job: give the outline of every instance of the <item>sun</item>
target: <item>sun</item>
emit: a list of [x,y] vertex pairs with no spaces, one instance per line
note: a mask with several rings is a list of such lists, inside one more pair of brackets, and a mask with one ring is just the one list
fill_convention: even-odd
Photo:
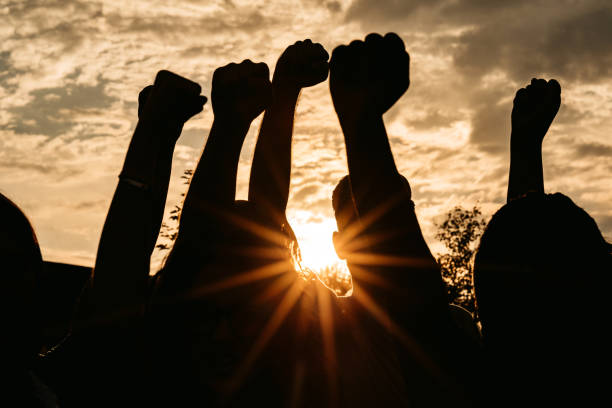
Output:
[[299,244],[302,258],[302,266],[307,268],[316,273],[323,282],[338,295],[346,295],[350,294],[351,280],[351,276],[345,261],[339,259],[335,251],[332,240],[332,235],[336,228],[335,220],[328,218],[321,218],[316,222],[291,222],[294,231]]
[[302,261],[306,267],[316,271],[341,261],[338,257],[333,246],[332,239],[332,234],[335,229],[335,223],[331,220],[324,220],[323,222],[317,223],[298,224],[293,227],[299,244],[302,256]]

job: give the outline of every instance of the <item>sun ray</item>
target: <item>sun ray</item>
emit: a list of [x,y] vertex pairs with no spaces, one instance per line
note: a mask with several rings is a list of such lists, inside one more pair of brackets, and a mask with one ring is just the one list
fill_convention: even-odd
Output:
[[351,253],[351,261],[356,264],[373,266],[396,267],[431,267],[431,258],[422,258],[407,256],[403,256],[369,253]]
[[394,287],[392,283],[379,273],[374,273],[365,268],[363,268],[357,265],[352,266],[351,274],[354,280],[380,287],[390,289]]
[[287,261],[278,261],[237,275],[233,275],[227,278],[212,283],[207,285],[200,286],[196,289],[190,292],[190,297],[196,297],[212,293],[230,289],[257,281],[273,277],[287,271]]
[[295,273],[283,273],[262,292],[254,298],[253,303],[256,304],[260,304],[273,298],[281,293],[288,287],[293,283],[296,278]]
[[239,388],[250,369],[261,353],[269,341],[281,325],[299,298],[303,290],[304,281],[295,278],[294,282],[278,305],[270,318],[267,322],[251,348],[245,357],[243,362],[236,371],[235,375],[229,380],[226,389],[229,395]]
[[378,220],[404,197],[404,194],[400,193],[389,197],[377,207],[369,211],[367,214],[359,216],[359,221],[351,223],[345,230],[343,233],[347,241],[351,241],[357,237],[375,222]]
[[334,329],[334,322],[331,303],[330,294],[325,292],[327,289],[317,285],[317,296],[319,311],[319,317],[323,340],[323,346],[324,358],[330,394],[330,402],[329,406],[337,406],[338,400],[338,380],[337,359],[335,346]]
[[239,226],[246,231],[250,232],[259,237],[271,243],[283,246],[287,238],[286,235],[279,231],[275,228],[262,225],[245,217],[237,215],[233,213],[226,213],[225,218],[232,223]]
[[359,304],[375,319],[393,335],[405,349],[409,351],[416,361],[431,374],[440,379],[450,383],[450,381],[441,369],[438,364],[431,359],[417,341],[399,325],[393,321],[384,308],[377,304],[371,295],[361,286],[357,283],[353,282],[355,294],[354,297]]

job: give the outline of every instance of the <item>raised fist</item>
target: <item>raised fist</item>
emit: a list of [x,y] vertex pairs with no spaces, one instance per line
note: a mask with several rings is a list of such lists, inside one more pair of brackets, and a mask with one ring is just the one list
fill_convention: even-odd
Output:
[[534,142],[541,143],[547,131],[555,117],[559,109],[561,101],[561,88],[559,84],[556,80],[552,79],[548,81],[534,78],[527,87],[519,89],[516,94],[514,99],[511,119],[512,121],[512,139],[513,143],[527,143]]
[[269,77],[269,70],[265,63],[254,63],[248,59],[239,64],[231,63],[216,70],[213,75],[211,96],[213,109],[216,118],[225,118],[231,120],[241,120],[249,123],[265,110],[269,105],[272,99],[272,89]]
[[368,35],[364,41],[355,40],[348,45],[341,45],[334,50],[330,62],[330,90],[335,109],[340,116],[347,114],[358,115],[366,110],[374,112],[381,115],[389,109],[409,87],[409,56],[405,49],[403,41],[394,33],[387,33],[384,37],[374,33]]
[[140,119],[166,120],[176,121],[183,124],[193,116],[202,111],[203,107],[208,98],[200,95],[201,87],[196,83],[169,71],[162,70],[158,72],[154,84],[146,87],[140,92],[139,97],[138,115]]
[[279,58],[276,65],[273,80],[274,84],[279,84],[294,87],[299,90],[304,87],[309,87],[325,81],[328,75],[328,63],[329,55],[320,43],[313,43],[309,38],[303,41],[299,41],[287,48]]

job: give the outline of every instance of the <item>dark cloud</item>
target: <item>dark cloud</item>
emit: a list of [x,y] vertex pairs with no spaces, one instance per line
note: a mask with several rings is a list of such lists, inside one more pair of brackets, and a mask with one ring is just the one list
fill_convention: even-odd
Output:
[[581,143],[576,146],[574,154],[575,158],[592,157],[607,157],[612,156],[612,145],[608,145],[599,143]]
[[76,203],[73,206],[74,209],[79,210],[88,210],[104,208],[107,204],[107,200],[97,200],[93,201],[84,201]]
[[[595,81],[612,76],[612,48],[608,45],[612,34],[612,2],[601,0],[574,1],[570,0],[549,1],[543,0],[536,1],[442,0],[425,1],[381,0],[375,2],[355,0],[346,12],[346,21],[356,21],[368,29],[379,28],[382,23],[397,22],[403,23],[391,27],[401,27],[402,32],[419,32],[440,33],[437,41],[453,46],[440,48],[445,52],[451,52],[456,66],[463,74],[476,80],[488,73],[498,70],[505,72],[514,80],[525,81],[536,75],[547,74],[570,80]],[[453,28],[462,30],[459,34],[453,33],[443,34]]]
[[64,86],[38,89],[28,93],[33,100],[23,105],[10,108],[7,110],[14,115],[9,121],[7,128],[19,134],[41,134],[52,138],[64,134],[72,129],[76,124],[75,114],[95,112],[100,118],[104,118],[104,110],[109,109],[111,104],[118,99],[106,93],[106,86],[108,82],[99,76],[96,85],[82,85],[74,83],[68,83]]
[[10,19],[15,28],[14,32],[9,38],[13,40],[30,40],[43,39],[54,44],[62,44],[60,54],[71,51],[83,43],[86,38],[90,38],[101,31],[95,20],[103,16],[101,2],[87,2],[73,1],[69,3],[64,1],[24,1],[22,2],[15,2],[8,5]]
[[510,115],[512,107],[510,103],[498,103],[491,104],[484,104],[477,107],[472,118],[472,128],[470,136],[470,141],[484,151],[491,153],[495,153],[506,152],[509,146],[510,128]]
[[341,4],[337,1],[329,1],[325,3],[325,7],[331,12],[336,13],[341,11]]
[[302,4],[306,6],[317,7],[317,8],[322,7],[326,8],[329,12],[333,13],[337,13],[342,10],[342,6],[340,2],[336,0],[302,0]]
[[435,108],[425,110],[424,114],[405,119],[404,122],[407,126],[419,131],[423,131],[449,127],[460,119],[458,115],[449,113]]
[[355,0],[346,11],[345,17],[347,21],[366,21],[370,24],[398,20],[402,20],[410,17],[419,9],[436,6],[444,1],[442,0],[419,0],[415,1],[397,0],[379,0],[375,2],[367,0]]
[[0,52],[0,87],[4,88],[8,93],[12,93],[18,88],[18,84],[15,78],[20,74],[24,72],[23,70],[16,69],[13,65],[11,61],[11,52],[7,51],[2,51],[4,52]]
[[[383,22],[391,23],[389,29],[398,29],[405,39],[420,33],[431,44],[420,53],[433,54],[451,61],[453,72],[440,72],[436,82],[450,83],[460,99],[442,99],[440,93],[446,94],[447,90],[429,86],[426,82],[421,85],[438,93],[418,95],[426,115],[403,120],[405,124],[418,130],[447,127],[457,120],[468,119],[471,123],[470,142],[481,150],[493,154],[504,154],[507,150],[510,128],[511,99],[517,88],[526,84],[533,76],[558,77],[562,84],[577,80],[595,82],[612,76],[612,50],[607,43],[612,36],[612,18],[611,7],[608,3],[596,0],[585,1],[577,3],[563,0],[555,2],[540,1],[438,0],[432,1],[418,0],[414,1],[382,0],[375,2],[357,0],[347,9],[346,20],[358,22],[367,29],[387,29]],[[470,109],[467,117],[454,112],[458,105]],[[583,117],[576,111],[566,121],[579,120]],[[439,106],[431,107],[434,102]]]
[[457,51],[454,56],[455,65],[465,74],[476,78],[496,70],[506,72],[510,78],[519,81],[527,81],[532,77],[546,74],[568,80],[595,82],[612,75],[612,50],[609,46],[609,41],[612,36],[612,10],[610,4],[602,4],[598,2],[582,2],[593,3],[592,7],[577,10],[570,14],[559,10],[564,6],[561,1],[558,8],[535,7],[531,10],[525,7],[505,13],[495,13],[477,27],[459,37]]

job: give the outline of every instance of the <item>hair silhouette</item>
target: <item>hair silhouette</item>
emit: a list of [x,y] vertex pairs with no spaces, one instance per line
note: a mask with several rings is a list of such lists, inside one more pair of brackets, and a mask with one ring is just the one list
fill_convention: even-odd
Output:
[[[505,205],[493,216],[483,235],[475,258],[474,271],[474,281],[479,313],[483,326],[483,335],[491,341],[498,341],[516,331],[517,326],[532,321],[533,329],[544,335],[551,329],[545,322],[552,320],[559,324],[568,317],[558,313],[558,302],[565,296],[570,296],[572,307],[576,312],[595,301],[600,302],[605,299],[591,299],[601,288],[607,291],[612,257],[612,246],[606,242],[594,220],[568,197],[562,194],[541,194],[533,193]],[[589,314],[597,311],[592,309]]]
[[570,199],[560,193],[548,194],[532,193],[522,198],[509,202],[494,215],[483,234],[474,262],[474,284],[478,311],[482,324],[483,339],[489,353],[488,358],[494,370],[501,374],[503,386],[516,390],[508,404],[530,398],[535,405],[548,401],[582,403],[598,401],[606,390],[599,366],[610,359],[609,345],[610,337],[604,323],[609,319],[610,307],[608,299],[611,286],[612,258],[612,247],[606,242],[593,219]]
[[24,362],[35,357],[42,347],[41,330],[41,319],[39,299],[39,280],[42,274],[43,264],[40,248],[34,231],[29,221],[23,212],[9,199],[0,193],[0,216],[3,225],[0,234],[0,253],[3,264],[0,285],[3,294],[1,298],[2,320],[5,333],[0,341],[4,352],[4,358]]

